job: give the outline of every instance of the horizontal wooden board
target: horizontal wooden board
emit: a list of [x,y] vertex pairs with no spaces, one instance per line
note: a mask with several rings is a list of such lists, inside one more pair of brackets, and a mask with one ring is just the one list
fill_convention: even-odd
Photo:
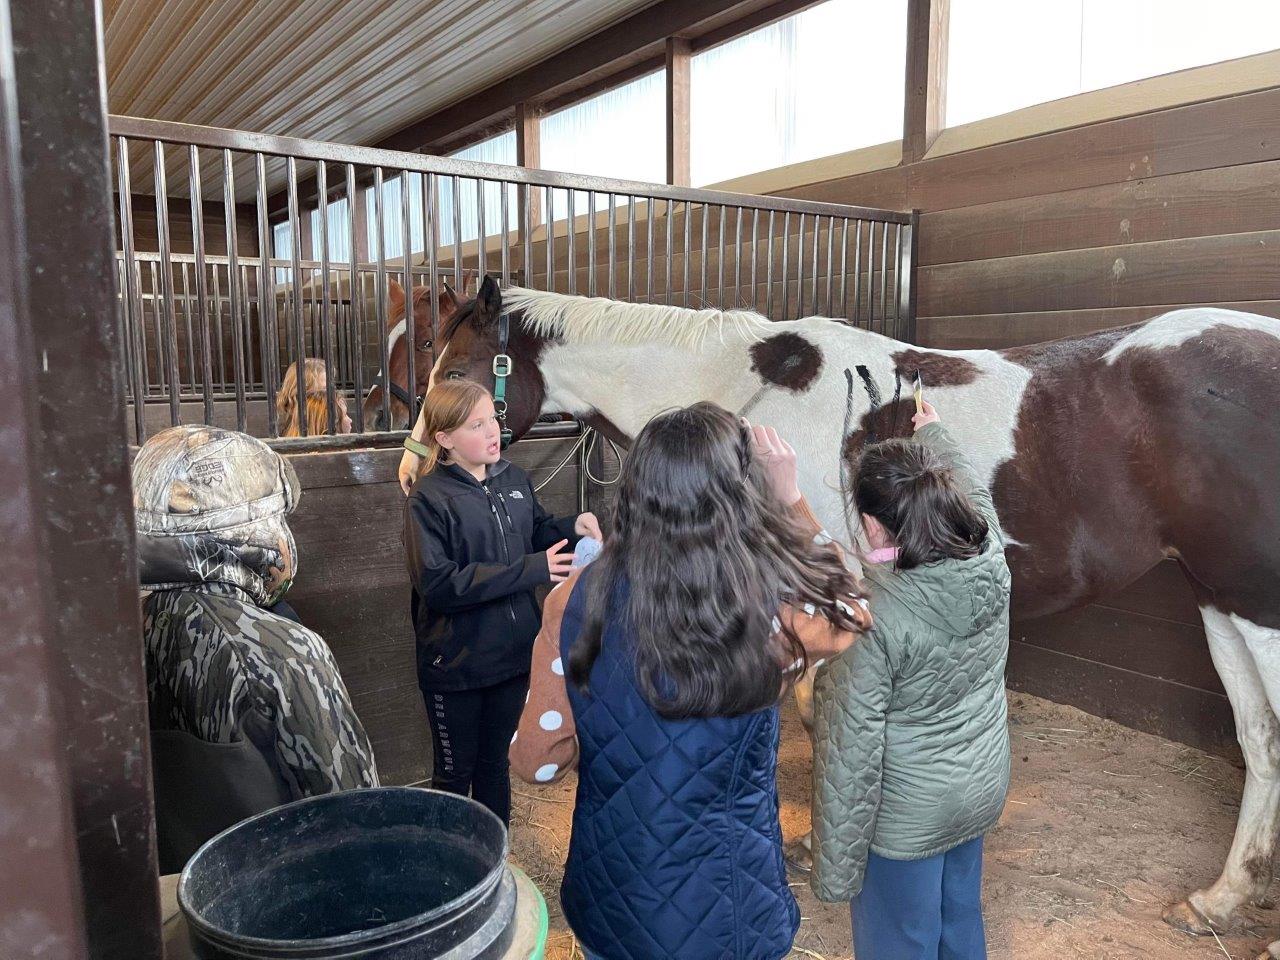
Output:
[[1280,160],[1130,181],[928,213],[921,216],[919,263],[923,265],[997,258],[1047,252],[1203,236],[1265,231],[1280,224]]
[[1195,595],[1182,569],[1175,560],[1163,561],[1146,574],[1117,594],[1100,602],[1099,606],[1103,608],[1152,616],[1187,625],[1202,631],[1202,619]]
[[1223,688],[1210,659],[1203,627],[1091,604],[1077,610],[1012,625],[1010,638],[1028,644],[1214,693],[1223,693]]
[[1179,173],[1280,159],[1280,87],[1099,123],[926,160],[913,164],[781,191],[782,196],[903,209],[916,208],[928,212]]
[[1269,299],[1280,289],[1280,230],[1114,246],[924,267],[918,271],[918,316],[1025,312],[1164,304]]
[[[1016,641],[1010,647],[1008,681],[1010,688],[1071,706],[1145,732],[1174,740],[1239,762],[1240,752],[1236,743],[1231,708],[1225,696],[1193,688]],[[1015,757],[1020,745],[1014,736]]]
[[1188,306],[1212,306],[1280,318],[1280,300],[1218,303],[1165,304],[1151,306],[958,316],[920,317],[917,322],[917,337],[920,344],[938,349],[997,349],[1084,335],[1101,330],[1145,321],[1166,312]]

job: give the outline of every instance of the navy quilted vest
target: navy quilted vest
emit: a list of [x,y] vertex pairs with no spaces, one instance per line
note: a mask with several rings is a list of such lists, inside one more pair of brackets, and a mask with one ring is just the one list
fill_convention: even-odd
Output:
[[[567,685],[580,745],[579,779],[571,840],[561,893],[564,915],[584,947],[608,960],[775,960],[788,954],[799,923],[799,911],[787,884],[779,825],[775,767],[780,730],[777,706],[740,717],[673,721],[659,718],[637,690],[626,631],[610,616],[590,679],[590,697]],[[590,567],[573,590],[562,624],[560,640],[564,662],[581,628]],[[624,590],[618,590],[610,608],[623,610]]]

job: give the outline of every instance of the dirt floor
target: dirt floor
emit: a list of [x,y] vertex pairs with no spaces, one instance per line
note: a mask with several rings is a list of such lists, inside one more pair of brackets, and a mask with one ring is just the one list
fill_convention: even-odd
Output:
[[[1174,931],[1160,920],[1164,907],[1217,877],[1234,829],[1243,772],[1230,762],[1027,695],[1011,695],[1013,774],[1009,803],[1001,822],[988,838],[984,895],[991,960],[1186,958],[1253,960],[1280,931],[1280,912],[1250,908],[1236,929],[1220,938],[1195,939]],[[513,809],[513,855],[545,893],[552,917],[547,960],[576,960],[582,955],[558,910],[558,884],[566,850],[576,780],[570,779],[546,789],[517,785]],[[790,841],[809,828],[810,747],[792,706],[785,711],[779,769],[784,837]],[[803,883],[793,885],[804,918],[791,957],[835,960],[851,956],[848,909],[816,901]]]

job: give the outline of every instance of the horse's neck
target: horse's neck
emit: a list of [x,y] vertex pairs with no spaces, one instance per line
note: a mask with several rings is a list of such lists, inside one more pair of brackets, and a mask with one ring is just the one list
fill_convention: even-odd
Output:
[[545,410],[565,411],[580,416],[599,414],[633,438],[651,417],[664,410],[710,399],[734,411],[744,406],[759,386],[759,380],[750,371],[749,341],[727,336],[723,341],[710,339],[698,350],[659,344],[634,346],[605,343],[552,344],[544,352],[539,365],[546,384]]

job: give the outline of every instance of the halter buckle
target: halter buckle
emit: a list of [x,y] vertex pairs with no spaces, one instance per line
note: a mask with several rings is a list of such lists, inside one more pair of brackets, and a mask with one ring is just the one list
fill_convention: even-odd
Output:
[[513,360],[509,355],[502,353],[494,356],[492,366],[494,377],[507,377],[511,375],[513,367]]

